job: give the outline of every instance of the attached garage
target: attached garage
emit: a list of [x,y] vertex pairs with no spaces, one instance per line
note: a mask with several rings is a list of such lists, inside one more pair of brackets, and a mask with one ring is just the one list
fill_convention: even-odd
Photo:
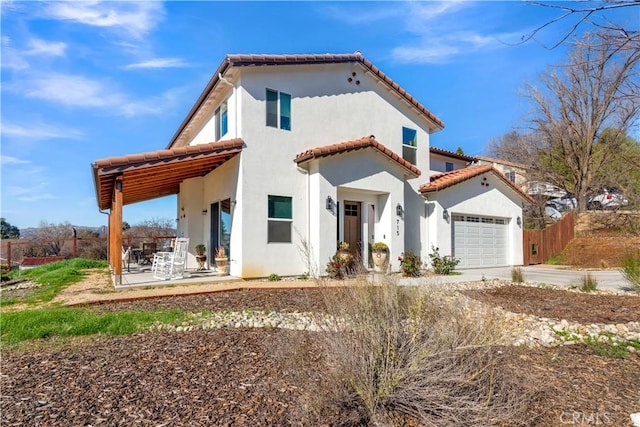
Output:
[[523,263],[522,216],[523,208],[533,202],[532,198],[490,165],[478,165],[430,176],[430,183],[420,186],[420,192],[426,198],[425,208],[427,249],[436,248],[442,256],[451,255],[460,260],[456,269],[501,267],[519,265]]
[[468,215],[452,215],[452,253],[454,257],[460,259],[459,268],[495,267],[508,265],[508,220],[504,218],[497,218]]

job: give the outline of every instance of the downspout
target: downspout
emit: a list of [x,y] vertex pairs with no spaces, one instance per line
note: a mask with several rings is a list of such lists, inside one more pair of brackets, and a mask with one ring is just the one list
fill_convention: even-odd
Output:
[[[311,257],[310,228],[310,222],[311,224],[310,215],[310,176],[309,171],[297,165],[295,166],[298,170],[306,175],[306,194],[307,204],[306,227],[306,239],[309,250],[309,254],[306,256]],[[313,273],[309,270],[308,274],[310,275]],[[313,261],[309,260],[307,261],[310,263]],[[308,267],[311,268],[311,263]]]

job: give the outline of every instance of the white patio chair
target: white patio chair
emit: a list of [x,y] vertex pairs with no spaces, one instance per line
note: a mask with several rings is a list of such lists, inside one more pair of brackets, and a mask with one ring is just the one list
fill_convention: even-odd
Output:
[[173,252],[158,252],[154,257],[152,267],[153,277],[160,280],[169,280],[183,277],[187,259],[187,251],[189,242],[189,238],[176,238]]

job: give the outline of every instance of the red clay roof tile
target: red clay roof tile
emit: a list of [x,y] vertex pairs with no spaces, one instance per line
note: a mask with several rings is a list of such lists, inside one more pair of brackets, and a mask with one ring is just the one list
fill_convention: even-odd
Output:
[[353,62],[361,64],[403,98],[431,121],[437,128],[442,129],[446,126],[441,120],[427,109],[407,92],[368,60],[360,53],[352,54],[305,54],[293,55],[289,54],[281,55],[232,54],[226,56],[185,118],[167,146],[169,148],[175,143],[194,115],[220,81],[220,76],[224,75],[229,67],[258,66],[297,64],[313,64],[346,63]]
[[467,162],[471,162],[475,160],[475,158],[474,157],[462,154],[459,154],[455,152],[435,147],[430,147],[430,152],[434,154],[438,154],[449,157],[467,161]]
[[421,175],[421,171],[416,166],[404,159],[394,152],[379,142],[372,135],[367,137],[363,137],[357,140],[349,141],[313,148],[298,154],[294,161],[299,164],[315,159],[344,153],[352,151],[370,148],[374,149],[383,155],[391,159],[411,174],[417,177]]
[[444,173],[434,175],[430,177],[430,182],[419,187],[419,191],[423,194],[427,193],[436,192],[447,188],[488,172],[492,173],[504,182],[524,199],[530,203],[534,203],[534,200],[525,192],[509,180],[501,173],[489,164],[482,164],[484,165],[473,166]]

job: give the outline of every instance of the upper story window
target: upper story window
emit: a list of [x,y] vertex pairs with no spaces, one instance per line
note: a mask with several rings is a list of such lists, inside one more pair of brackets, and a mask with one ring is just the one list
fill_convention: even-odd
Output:
[[446,172],[453,171],[454,169],[454,164],[451,162],[445,162],[445,170]]
[[227,103],[225,100],[220,106],[220,107],[216,109],[214,117],[215,119],[215,140],[218,140],[228,132],[228,114]]
[[404,159],[415,165],[417,158],[417,131],[409,128],[404,127],[402,128],[403,152],[403,159]]
[[271,89],[266,89],[266,102],[267,106],[266,113],[266,124],[267,126],[279,128],[285,130],[291,130],[291,95],[283,92],[279,92]]
[[508,171],[510,172],[506,172],[505,174],[508,180],[514,183],[516,182],[516,175],[514,171]]

